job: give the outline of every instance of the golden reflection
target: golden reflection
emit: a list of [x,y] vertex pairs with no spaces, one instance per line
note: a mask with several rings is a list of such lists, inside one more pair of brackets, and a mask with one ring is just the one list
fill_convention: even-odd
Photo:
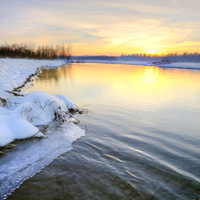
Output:
[[175,101],[181,103],[182,99],[189,105],[192,106],[195,104],[199,105],[200,96],[196,95],[200,92],[200,71],[195,70],[173,69],[164,69],[156,67],[127,65],[121,65],[90,63],[92,64],[84,63],[77,64],[76,63],[62,67],[61,67],[56,70],[49,70],[45,71],[38,80],[36,80],[34,88],[32,88],[28,91],[39,90],[48,92],[52,94],[60,93],[68,97],[69,93],[74,97],[73,92],[78,94],[87,101],[102,101],[102,105],[109,98],[124,104],[142,105],[142,108],[163,106]]
[[93,81],[96,82],[102,82],[106,83],[114,88],[118,90],[126,88],[129,85],[133,85],[131,86],[137,85],[138,90],[143,90],[146,86],[150,85],[149,83],[153,84],[154,89],[159,89],[157,88],[163,89],[168,88],[172,86],[175,87],[179,87],[180,85],[184,85],[188,88],[195,89],[199,89],[199,85],[200,81],[199,78],[200,72],[198,71],[179,69],[164,69],[157,67],[140,66],[130,65],[123,65],[101,64],[82,64],[78,65],[73,63],[72,69],[75,77],[78,81],[84,83]]
[[192,94],[199,90],[200,92],[200,72],[198,71],[179,69],[164,69],[156,67],[123,65],[95,64],[85,64],[84,67],[80,65],[73,65],[73,70],[77,80],[81,83],[86,85],[90,84],[94,86],[95,85],[105,85],[103,94],[107,98],[116,98],[120,101],[124,103],[130,103],[141,104],[145,107],[154,106],[160,106],[164,104],[167,104],[172,101],[178,101],[182,99],[186,99],[187,103],[191,105],[199,100]]
[[141,82],[152,83],[156,82],[159,75],[159,71],[158,68],[147,68],[146,67],[145,72],[143,76],[141,76]]

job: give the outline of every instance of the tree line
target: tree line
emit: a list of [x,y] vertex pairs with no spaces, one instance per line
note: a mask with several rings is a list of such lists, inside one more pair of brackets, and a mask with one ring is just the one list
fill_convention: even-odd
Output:
[[120,58],[122,59],[133,60],[153,61],[156,61],[161,60],[165,58],[169,58],[167,59],[173,62],[181,61],[182,62],[200,62],[200,53],[197,52],[193,53],[188,53],[187,52],[180,54],[176,53],[160,54],[145,54],[147,53],[139,54],[140,53],[132,54],[121,54]]
[[51,59],[58,58],[70,60],[72,55],[72,47],[69,43],[67,46],[64,44],[58,45],[52,46],[54,45],[45,45],[37,46],[33,43],[27,43],[19,44],[15,43],[10,45],[8,44],[1,44],[0,47],[0,57],[22,58],[26,58],[26,57],[30,58],[43,59]]

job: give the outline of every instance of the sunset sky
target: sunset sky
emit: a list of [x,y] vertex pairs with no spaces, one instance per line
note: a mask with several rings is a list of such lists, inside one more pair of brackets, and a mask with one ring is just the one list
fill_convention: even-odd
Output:
[[119,55],[122,53],[128,54],[135,53],[161,53],[176,52],[180,53],[185,52],[200,52],[200,0],[169,0],[165,1],[159,0],[83,0],[10,0],[4,1],[2,0],[0,8],[0,44],[6,44],[30,42],[37,44],[55,44],[70,43],[73,47],[73,55]]

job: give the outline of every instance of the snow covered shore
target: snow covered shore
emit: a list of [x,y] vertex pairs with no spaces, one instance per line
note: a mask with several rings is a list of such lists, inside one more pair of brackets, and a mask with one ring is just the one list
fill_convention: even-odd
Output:
[[[1,73],[0,82],[0,147],[8,144],[16,139],[23,139],[34,136],[41,137],[43,135],[36,126],[43,125],[47,124],[55,119],[60,119],[63,121],[67,121],[67,117],[69,116],[69,109],[75,109],[73,103],[63,96],[59,94],[53,96],[49,94],[42,92],[38,91],[28,94],[22,94],[16,92],[17,96],[13,94],[13,89],[22,86],[26,82],[27,78],[35,74],[36,72],[40,73],[41,69],[45,67],[48,68],[57,67],[67,63],[63,61],[51,60],[39,60],[17,59],[0,59],[0,75]],[[29,79],[29,83],[31,81],[30,77]]]
[[[3,146],[11,142],[15,139],[21,139],[35,135],[39,136],[43,135],[39,131],[39,130],[35,125],[42,125],[51,121],[56,117],[54,115],[56,110],[60,112],[67,112],[69,108],[73,108],[73,104],[66,99],[65,98],[65,103],[57,97],[46,94],[40,92],[36,92],[31,94],[27,94],[24,96],[19,96],[17,97],[10,93],[13,89],[23,85],[27,78],[32,75],[39,71],[43,67],[57,67],[61,65],[66,64],[62,61],[36,60],[18,59],[0,59],[0,75],[1,73],[0,82],[0,142],[0,146]],[[69,105],[66,104],[67,100]]]
[[21,59],[12,59],[7,58],[3,59],[0,59],[0,97],[4,98],[3,97],[8,95],[5,93],[5,89],[6,90],[10,91],[22,85],[30,75],[34,74],[37,72],[39,72],[42,67],[45,67],[49,68],[56,67],[66,64],[64,61],[50,60],[41,60]]
[[200,70],[200,63],[188,62],[173,62],[169,64],[162,64],[158,65],[151,63],[153,62],[143,61],[128,61],[118,60],[114,61],[98,60],[88,60],[83,62],[94,63],[99,63],[112,64],[116,64],[133,65],[137,65],[154,66],[166,68],[172,68],[189,69],[196,69]]
[[[69,114],[69,110],[74,108],[74,104],[65,97],[60,94],[56,95],[51,95],[44,92],[37,91],[25,94],[18,93],[17,96],[13,95],[12,90],[23,85],[27,78],[40,71],[43,67],[49,68],[54,67],[58,67],[66,63],[62,61],[36,60],[18,59],[0,59],[0,146],[5,148],[8,144],[16,139],[33,138],[30,140],[19,141],[17,148],[4,154],[0,154],[0,199],[4,199],[25,180],[32,176],[51,162],[60,155],[72,149],[72,143],[78,138],[84,136],[85,132],[70,121],[71,115]],[[48,127],[44,135],[39,128],[46,126]]]

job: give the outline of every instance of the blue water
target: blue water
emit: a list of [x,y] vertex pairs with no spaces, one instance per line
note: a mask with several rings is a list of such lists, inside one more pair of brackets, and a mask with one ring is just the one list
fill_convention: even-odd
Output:
[[72,150],[60,156],[37,174],[23,183],[8,199],[37,199],[96,200],[112,199],[117,200],[187,200],[200,199],[200,82],[200,71],[183,69],[164,69],[156,67],[121,65],[73,63],[54,70],[47,70],[34,82],[34,86],[26,90],[26,92],[41,90],[53,94],[61,93],[81,108],[87,109],[88,113],[78,116],[81,122],[79,126],[86,131],[86,135],[74,143]]

